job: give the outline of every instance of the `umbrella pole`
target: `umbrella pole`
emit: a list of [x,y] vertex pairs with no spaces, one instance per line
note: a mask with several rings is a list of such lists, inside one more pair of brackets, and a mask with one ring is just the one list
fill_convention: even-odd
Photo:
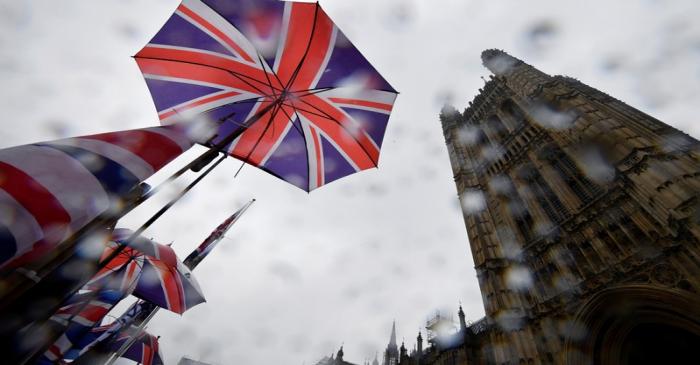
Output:
[[[203,173],[199,176],[167,204],[157,212],[124,241],[128,242],[136,238],[147,229],[194,187],[226,158],[228,155],[222,155],[218,160]],[[25,359],[21,363],[26,363],[30,360],[42,354],[60,337],[61,333],[53,333],[49,336],[45,336],[45,342],[38,348],[29,351],[30,353],[25,356],[21,356]],[[109,256],[99,262],[95,271],[97,272],[106,266],[112,260],[118,256],[128,246],[124,244],[120,244]],[[59,304],[55,305],[50,312],[55,313],[61,306],[72,295],[82,287],[85,283],[79,283],[80,285],[71,289],[68,294],[63,297]],[[101,288],[92,292],[91,294],[82,306],[84,308],[95,297],[99,294]],[[31,328],[22,332],[30,335],[35,332]],[[67,325],[69,325],[73,319],[77,314],[75,314],[70,317]],[[38,325],[35,323],[33,327]]]

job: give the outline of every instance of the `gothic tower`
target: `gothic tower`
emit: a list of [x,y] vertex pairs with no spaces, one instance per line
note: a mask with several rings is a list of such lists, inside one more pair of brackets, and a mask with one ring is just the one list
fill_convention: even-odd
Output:
[[388,344],[384,354],[384,358],[383,365],[398,365],[400,357],[396,341],[396,335],[395,322],[393,322],[392,327],[389,344]]
[[487,328],[477,334],[477,363],[514,364],[590,364],[679,363],[700,345],[700,150],[699,142],[658,120],[572,78],[548,75],[500,50],[488,50],[482,53],[483,64],[494,74],[463,114],[446,106],[441,118],[485,308]]

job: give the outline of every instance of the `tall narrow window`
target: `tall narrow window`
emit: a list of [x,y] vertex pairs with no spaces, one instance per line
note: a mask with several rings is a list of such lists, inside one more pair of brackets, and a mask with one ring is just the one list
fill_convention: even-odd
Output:
[[547,215],[553,223],[559,223],[565,219],[568,215],[566,208],[542,177],[536,170],[532,169],[532,171],[530,183],[533,190],[538,198],[540,204]]
[[602,190],[598,185],[589,180],[569,157],[567,154],[557,147],[552,146],[548,146],[540,151],[540,156],[547,160],[560,177],[564,180],[572,191],[577,197],[581,203],[585,204],[593,200]]
[[525,244],[534,238],[534,221],[523,200],[514,185],[511,179],[507,177],[503,177],[496,182],[502,186],[502,190],[505,194],[508,200],[507,205],[506,204],[508,213],[513,219],[520,234]]
[[615,259],[620,258],[623,254],[622,250],[614,240],[604,231],[599,231],[596,235],[597,238],[604,243],[614,257]]
[[524,123],[526,119],[524,113],[521,108],[517,105],[510,99],[504,101],[501,106],[501,110],[509,117],[512,122],[512,128],[517,129],[520,125]]
[[494,140],[501,142],[508,136],[508,130],[499,117],[495,115],[491,115],[485,122],[485,126],[490,133]]

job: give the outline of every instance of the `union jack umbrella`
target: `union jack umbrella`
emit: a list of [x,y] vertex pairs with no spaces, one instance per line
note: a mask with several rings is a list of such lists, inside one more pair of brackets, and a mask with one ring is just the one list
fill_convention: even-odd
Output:
[[137,185],[188,149],[192,143],[184,130],[171,126],[130,130],[70,138],[0,149],[0,212],[0,267],[20,265],[37,259],[60,244],[65,239],[108,210],[115,208],[117,199],[125,196]]
[[[132,233],[129,229],[117,229],[115,233],[115,242],[127,245],[95,275],[86,287],[93,290],[114,289],[121,289],[137,297],[179,314],[183,313],[190,308],[205,301],[200,286],[191,272],[176,256],[172,248],[153,242],[142,237],[121,243],[118,239],[130,237]],[[110,256],[115,250],[120,249],[118,244],[112,242],[106,246],[102,255],[103,259]],[[133,243],[145,249],[148,254],[132,247]]]
[[160,307],[176,313],[181,314],[198,304],[203,303],[205,300],[200,287],[190,270],[181,261],[177,261],[176,267],[172,267],[150,257],[146,257],[140,278],[135,289],[132,294],[137,297],[152,303]]
[[149,259],[155,261],[172,268],[177,268],[177,256],[171,247],[159,244],[140,236],[131,240],[125,240],[134,233],[128,229],[115,229],[112,234],[111,241],[106,244],[99,261],[104,261],[118,249],[120,244],[128,246],[121,250],[118,255],[107,262],[86,284],[85,289],[90,290],[119,290],[128,295],[133,292],[141,276],[143,267],[147,264]]
[[144,331],[137,333],[130,333],[127,331],[119,335],[112,344],[113,350],[117,351],[125,343],[135,336],[137,338],[121,356],[121,357],[129,359],[143,365],[161,365],[164,363],[162,359],[158,338]]
[[345,36],[318,4],[271,0],[184,0],[151,41],[135,57],[153,98],[161,123],[166,125],[186,121],[202,121],[215,124],[219,134],[205,145],[226,151],[231,155],[305,190],[310,191],[345,176],[377,166],[384,133],[397,93]]

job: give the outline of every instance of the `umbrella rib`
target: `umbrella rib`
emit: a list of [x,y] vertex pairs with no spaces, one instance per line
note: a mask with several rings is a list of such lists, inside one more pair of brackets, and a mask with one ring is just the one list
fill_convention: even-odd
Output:
[[268,130],[271,124],[274,124],[274,117],[275,117],[278,110],[278,108],[282,108],[280,104],[274,106],[270,113],[270,117],[263,131],[260,136],[255,143],[246,156],[243,161],[248,161],[253,152],[257,147]]
[[[290,121],[295,128],[300,134],[304,140],[304,144],[306,153],[307,164],[307,184],[309,184],[307,188],[307,192],[310,191],[310,182],[311,176],[309,157],[310,159],[309,153],[308,144],[307,140],[306,135],[303,131],[298,129],[294,124],[291,117],[283,108],[283,112],[289,117]],[[301,123],[301,118],[298,113],[296,108],[293,104],[287,106],[291,106],[294,110],[294,113]],[[288,104],[283,104],[286,105]]]
[[331,119],[329,116],[317,113],[316,112],[305,109],[303,109],[297,106],[290,101],[290,103],[282,103],[285,105],[294,108],[294,109],[317,116],[322,117],[327,119]]
[[[275,89],[269,76],[266,70],[265,64],[266,66],[266,64],[263,60],[260,54],[258,52],[258,58],[261,65],[266,78],[268,82],[268,84],[273,91],[273,93]],[[274,94],[275,99],[277,99],[278,95],[276,94]],[[271,74],[272,72],[274,75],[274,71],[271,70]]]
[[[301,130],[294,124],[292,116],[289,114],[287,112],[284,108],[281,108],[284,114],[288,117],[290,122],[295,129],[296,130],[304,137],[306,143],[306,140],[302,130]],[[289,104],[283,103],[281,104],[284,106],[288,106],[294,108],[294,106]],[[298,119],[299,117],[295,109],[295,114]]]
[[307,102],[302,99],[298,99],[303,103],[319,111],[317,112],[323,113],[325,118],[335,122],[353,138],[374,165],[376,167],[378,167],[378,163],[372,157],[366,149],[354,135],[339,121],[326,113],[315,106]]
[[329,91],[336,88],[332,87],[326,87],[324,88],[318,88],[302,90],[293,91],[294,94],[298,97],[313,95],[324,92]]

